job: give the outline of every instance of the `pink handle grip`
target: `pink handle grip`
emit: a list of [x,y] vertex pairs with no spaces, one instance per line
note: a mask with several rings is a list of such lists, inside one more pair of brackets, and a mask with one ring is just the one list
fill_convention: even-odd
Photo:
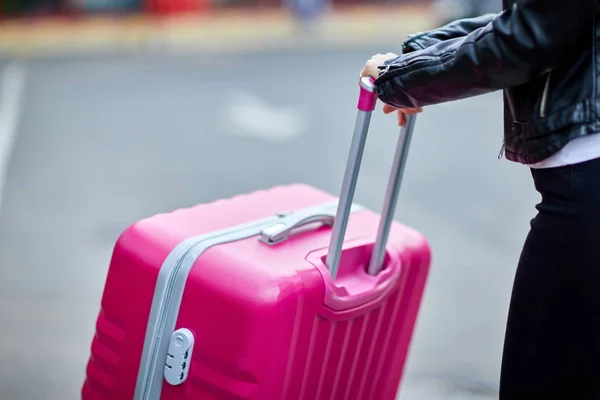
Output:
[[375,92],[375,85],[373,84],[374,80],[372,77],[361,77],[360,82],[360,91],[358,103],[358,107],[357,107],[360,111],[364,111],[368,112],[374,110],[377,100],[377,95]]
[[341,261],[338,276],[334,279],[328,271],[325,261],[328,250],[322,249],[311,252],[306,259],[318,269],[325,284],[325,306],[337,312],[351,310],[370,303],[375,299],[385,294],[394,285],[401,275],[401,261],[397,251],[386,253],[385,266],[377,276],[369,275],[364,267],[367,263],[373,248],[372,238],[358,238],[353,240],[349,240],[344,243],[344,256]]

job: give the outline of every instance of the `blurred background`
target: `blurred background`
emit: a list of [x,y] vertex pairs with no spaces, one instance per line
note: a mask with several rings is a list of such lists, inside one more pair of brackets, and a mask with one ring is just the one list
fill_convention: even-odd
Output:
[[[500,1],[358,0],[31,0],[0,0],[0,400],[61,400],[78,398],[111,253],[117,237],[128,224],[154,214],[281,184],[304,182],[335,194],[339,192],[356,113],[357,76],[365,61],[375,53],[398,52],[407,34],[432,28],[452,19],[500,10]],[[481,97],[429,107],[419,116],[396,219],[425,233],[433,247],[433,264],[414,339],[407,372],[399,399],[496,399],[504,327],[514,271],[537,199],[527,168],[497,158],[502,142],[502,98],[498,92]],[[373,120],[355,201],[376,210],[381,207],[397,134],[394,117],[384,117],[378,107]]]

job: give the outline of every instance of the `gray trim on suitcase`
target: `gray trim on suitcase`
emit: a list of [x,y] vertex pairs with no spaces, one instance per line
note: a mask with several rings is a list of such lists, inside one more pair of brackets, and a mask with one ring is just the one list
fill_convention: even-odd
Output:
[[[170,339],[175,327],[186,281],[192,267],[203,252],[214,246],[245,239],[259,235],[263,229],[267,228],[276,223],[289,222],[293,224],[298,218],[299,212],[303,215],[331,213],[335,216],[338,200],[330,203],[295,211],[291,213],[277,215],[234,227],[201,235],[187,239],[174,248],[165,260],[159,272],[149,317],[144,346],[137,378],[134,400],[159,400],[162,389],[164,369]],[[365,207],[354,205],[352,211],[358,211]]]
[[158,276],[150,312],[144,345],[144,349],[142,355],[138,372],[138,378],[136,384],[136,389],[134,399],[141,399],[142,393],[140,392],[144,386],[145,371],[149,362],[150,353],[147,348],[151,345],[154,340],[156,334],[155,330],[151,329],[153,320],[154,322],[158,317],[161,307],[160,301],[165,297],[166,287],[166,282],[168,275],[179,262],[182,257],[196,244],[201,236],[186,239],[174,248],[166,258],[161,267]]
[[[165,337],[165,315],[168,311],[168,302],[172,297],[174,289],[174,284],[177,280],[179,272],[183,269],[186,274],[190,271],[185,271],[187,266],[182,266],[187,254],[197,245],[218,238],[217,244],[231,236],[238,237],[244,229],[250,229],[254,231],[277,221],[279,217],[275,216],[248,224],[210,233],[205,235],[201,235],[185,240],[170,253],[161,267],[158,276],[150,312],[142,356],[139,369],[134,400],[147,400],[160,397],[162,381],[159,376],[163,369],[156,368],[158,353],[162,353],[165,349],[164,342],[168,343],[169,337]],[[182,286],[178,292],[184,291]],[[204,246],[204,251],[209,247]],[[150,396],[154,393],[154,398]],[[166,351],[164,355],[166,360]]]

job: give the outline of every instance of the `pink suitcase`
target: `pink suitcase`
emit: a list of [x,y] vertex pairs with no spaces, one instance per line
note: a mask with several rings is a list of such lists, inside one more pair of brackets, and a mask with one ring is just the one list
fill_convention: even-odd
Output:
[[82,392],[83,400],[243,400],[394,400],[397,394],[430,264],[430,250],[426,239],[415,230],[392,221],[415,119],[411,117],[401,133],[383,210],[380,215],[352,202],[370,120],[377,99],[371,79],[361,79],[357,121],[339,203],[335,197],[307,185],[290,185],[158,215],[135,223],[120,236],[112,257]]

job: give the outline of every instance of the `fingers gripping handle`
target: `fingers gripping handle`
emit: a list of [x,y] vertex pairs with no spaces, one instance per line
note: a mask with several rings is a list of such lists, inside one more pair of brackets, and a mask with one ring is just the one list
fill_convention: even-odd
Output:
[[[373,79],[369,77],[361,77],[360,84],[360,94],[358,104],[358,113],[344,177],[332,231],[332,235],[326,259],[326,264],[334,281],[338,272],[344,239],[354,196],[372,113],[377,101]],[[372,275],[378,274],[381,269],[385,255],[385,249],[397,201],[399,189],[415,121],[415,116],[407,116],[407,124],[403,127],[398,143],[396,155],[391,173],[377,237],[368,271]]]

